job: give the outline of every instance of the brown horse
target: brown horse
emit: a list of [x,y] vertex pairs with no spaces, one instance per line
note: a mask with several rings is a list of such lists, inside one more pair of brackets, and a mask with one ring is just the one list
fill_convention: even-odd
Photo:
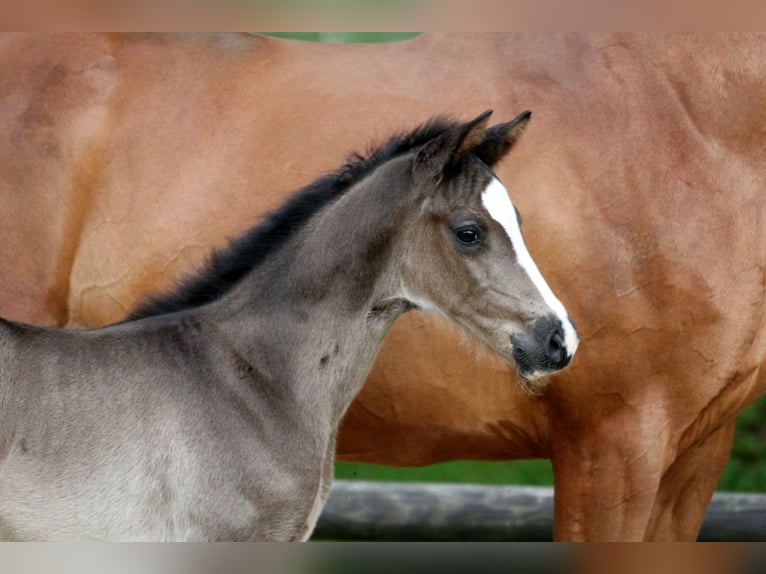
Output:
[[357,141],[379,141],[392,128],[416,124],[422,117],[492,107],[501,118],[530,107],[536,118],[514,152],[516,161],[498,171],[524,216],[524,231],[538,265],[577,323],[582,343],[572,366],[538,397],[519,391],[512,370],[465,347],[454,333],[413,312],[396,324],[363,391],[348,413],[337,450],[340,459],[414,466],[452,459],[552,458],[555,484],[555,535],[557,539],[694,539],[731,447],[734,416],[766,390],[764,308],[766,293],[766,196],[766,37],[713,35],[479,35],[425,35],[403,43],[382,45],[320,45],[250,36],[9,36],[0,40],[0,191],[2,199],[0,314],[20,320],[71,326],[96,326],[122,318],[148,292],[163,289],[281,200],[283,194],[338,164]]

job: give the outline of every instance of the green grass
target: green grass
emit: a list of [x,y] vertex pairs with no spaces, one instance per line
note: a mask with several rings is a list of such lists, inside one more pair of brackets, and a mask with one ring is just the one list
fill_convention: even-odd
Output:
[[525,460],[521,461],[495,462],[462,461],[443,463],[424,467],[408,468],[400,468],[371,465],[344,463],[337,462],[335,466],[336,478],[345,479],[388,481],[463,482],[481,484],[517,484],[549,486],[553,484],[551,464],[549,460]]
[[719,490],[754,492],[766,492],[766,396],[760,399],[741,413],[737,420],[737,431],[731,457],[718,486]]

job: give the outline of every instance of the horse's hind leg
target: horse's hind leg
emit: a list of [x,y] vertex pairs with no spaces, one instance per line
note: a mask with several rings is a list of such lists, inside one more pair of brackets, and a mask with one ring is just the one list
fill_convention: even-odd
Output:
[[646,540],[663,541],[695,541],[712,495],[729,458],[734,436],[735,424],[732,422],[721,427],[702,441],[689,448],[676,459],[662,478],[659,491],[652,512],[646,535]]

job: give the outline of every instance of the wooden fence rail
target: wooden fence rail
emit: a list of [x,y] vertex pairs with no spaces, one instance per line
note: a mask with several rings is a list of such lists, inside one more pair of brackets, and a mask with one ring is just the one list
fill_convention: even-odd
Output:
[[[553,488],[541,487],[349,481],[338,480],[334,483],[328,502],[320,518],[313,539],[411,541],[546,541],[552,539]],[[710,541],[766,541],[766,495],[743,493],[715,493],[698,539]]]

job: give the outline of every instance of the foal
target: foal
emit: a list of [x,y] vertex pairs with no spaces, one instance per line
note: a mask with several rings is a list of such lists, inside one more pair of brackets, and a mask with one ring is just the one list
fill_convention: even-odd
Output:
[[343,414],[362,385],[389,327],[400,314],[414,307],[450,316],[516,365],[521,375],[531,381],[567,365],[578,344],[576,333],[562,305],[547,286],[524,246],[513,205],[490,169],[513,146],[528,121],[530,113],[486,130],[488,111],[469,123],[434,121],[390,141],[367,158],[357,157],[341,170],[312,184],[254,229],[212,258],[208,268],[174,292],[146,304],[131,321],[101,329],[81,332],[46,329],[0,320],[0,535],[7,539],[214,540],[301,540],[309,537],[330,488],[336,430]]

